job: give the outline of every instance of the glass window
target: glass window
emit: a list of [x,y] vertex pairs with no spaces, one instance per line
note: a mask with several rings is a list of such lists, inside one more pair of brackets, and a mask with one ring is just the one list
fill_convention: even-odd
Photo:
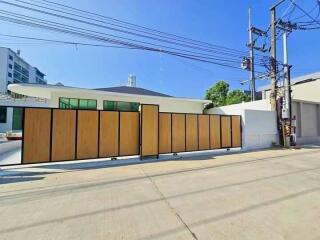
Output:
[[95,100],[88,100],[88,103],[87,108],[90,109],[97,109],[97,101]]
[[139,107],[140,105],[141,104],[137,103],[132,102],[131,105],[131,111],[139,111]]
[[12,69],[13,68],[12,64],[7,65],[9,66],[9,69]]
[[67,98],[63,98],[63,97],[59,99],[59,106],[60,108],[75,109],[97,109],[97,102],[96,100],[86,99]]
[[13,108],[13,115],[12,130],[22,130],[22,117],[23,109],[21,108]]
[[70,98],[69,101],[69,107],[67,108],[76,109],[78,108],[78,99],[72,98]]
[[115,111],[139,111],[139,107],[140,105],[139,103],[131,102],[112,101],[109,101],[105,100],[103,103],[103,108],[104,110]]
[[129,102],[117,102],[117,110],[122,111],[131,111],[131,103]]
[[12,60],[13,60],[13,56],[11,55],[9,55],[9,59]]
[[97,107],[97,102],[96,100],[86,99],[79,99],[79,108],[82,109],[96,109]]
[[8,72],[8,77],[12,78],[12,73]]
[[15,62],[14,61],[14,66],[15,70],[19,71],[20,73],[22,71],[22,67],[18,64]]
[[59,108],[68,108],[69,104],[69,99],[67,98],[60,98],[59,101]]
[[0,123],[7,123],[7,108],[5,107],[0,107]]
[[82,109],[87,109],[87,101],[89,100],[80,99],[79,102],[79,108]]
[[116,107],[116,102],[112,101],[103,101],[103,109],[106,110],[113,111],[117,110]]

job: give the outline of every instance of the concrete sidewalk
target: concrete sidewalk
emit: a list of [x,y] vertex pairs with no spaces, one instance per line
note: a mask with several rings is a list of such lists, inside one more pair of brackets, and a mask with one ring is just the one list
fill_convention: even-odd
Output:
[[0,231],[0,239],[139,239],[294,239],[320,239],[320,147],[297,150],[269,150],[216,156],[210,155],[192,155],[179,159],[118,166],[103,165],[88,169],[76,168],[63,171],[63,167],[50,172],[40,171],[36,166],[24,172],[25,169],[10,169],[10,174],[2,174],[0,182],[0,214],[1,218]]

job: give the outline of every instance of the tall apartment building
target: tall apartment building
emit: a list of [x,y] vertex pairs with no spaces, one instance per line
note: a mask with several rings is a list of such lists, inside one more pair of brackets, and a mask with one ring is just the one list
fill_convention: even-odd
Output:
[[44,78],[45,74],[41,72],[38,68],[32,66],[23,59],[20,55],[20,51],[15,52],[9,48],[0,47],[0,93],[4,94],[7,93],[7,86],[12,83],[29,83],[48,84]]

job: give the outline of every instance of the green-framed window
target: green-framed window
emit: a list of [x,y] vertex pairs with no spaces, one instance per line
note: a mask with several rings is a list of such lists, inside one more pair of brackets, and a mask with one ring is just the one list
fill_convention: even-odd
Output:
[[139,111],[139,108],[140,104],[135,102],[131,102],[115,101],[104,100],[103,103],[103,108],[104,110],[113,111]]
[[59,108],[70,109],[97,109],[97,100],[89,99],[84,99],[70,98],[66,98],[63,97],[59,98]]

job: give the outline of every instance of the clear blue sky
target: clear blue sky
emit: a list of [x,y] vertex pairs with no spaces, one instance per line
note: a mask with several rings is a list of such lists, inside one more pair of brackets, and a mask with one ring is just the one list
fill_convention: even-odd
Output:
[[[176,96],[203,98],[206,89],[219,80],[224,80],[230,83],[232,89],[247,89],[249,86],[240,86],[239,80],[249,79],[249,72],[182,59],[162,54],[135,50],[98,48],[81,46],[77,48],[73,46],[45,44],[24,44],[28,41],[11,39],[0,36],[0,45],[14,49],[21,49],[22,55],[25,59],[45,73],[50,84],[61,82],[66,85],[91,88],[125,85],[128,76],[131,72],[137,76],[137,86],[158,91]],[[183,0],[110,0],[106,1],[98,0],[55,0],[59,2],[126,21],[195,39],[246,51],[248,21],[247,14],[250,5],[252,8],[254,25],[265,29],[270,21],[269,8],[276,0]],[[320,46],[319,42],[320,34],[320,29],[306,32],[295,32],[289,36],[289,60],[293,67],[292,75],[296,76],[315,71],[320,71],[319,60]],[[10,24],[0,21],[0,33],[73,40],[72,38],[59,34],[35,30]],[[316,0],[295,0],[303,7],[308,10],[315,4]],[[289,0],[278,11],[280,16],[289,4]],[[265,85],[269,82],[260,80],[257,85]],[[279,43],[279,59],[282,59],[281,48]],[[89,42],[88,41],[74,38],[75,41]],[[300,15],[298,10],[293,14]],[[2,10],[8,8],[1,5]]]

